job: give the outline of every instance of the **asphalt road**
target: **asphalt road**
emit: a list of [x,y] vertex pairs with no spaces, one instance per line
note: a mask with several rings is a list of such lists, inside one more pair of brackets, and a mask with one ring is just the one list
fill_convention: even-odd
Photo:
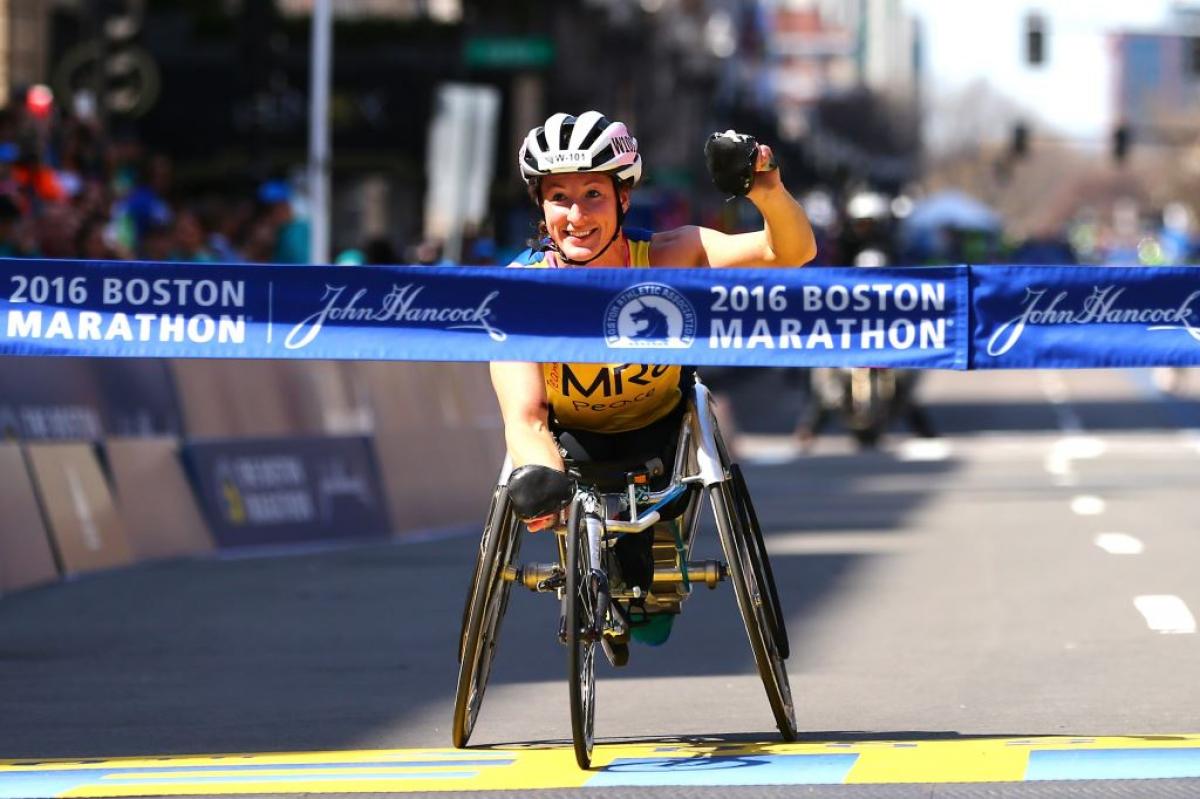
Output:
[[[932,373],[921,389],[940,439],[917,441],[898,429],[879,452],[857,452],[835,428],[801,455],[789,434],[802,394],[785,373],[750,372],[725,387],[736,405],[740,452],[767,536],[793,643],[789,669],[804,741],[967,740],[977,737],[1165,735],[1198,731],[1200,643],[1191,614],[1200,611],[1200,515],[1196,511],[1197,468],[1200,464],[1200,373],[1175,397],[1156,392],[1148,372]],[[0,757],[31,759],[448,746],[459,617],[477,541],[471,534],[287,556],[175,561],[98,575],[0,598]],[[729,742],[773,740],[773,723],[729,587],[696,590],[666,647],[636,647],[627,669],[600,667],[597,734],[604,741],[654,741],[679,737]],[[556,602],[516,589],[473,745],[561,743],[569,736],[564,652],[555,640]],[[546,538],[533,537],[522,552],[528,559],[550,559]],[[717,554],[710,529],[700,555]]]

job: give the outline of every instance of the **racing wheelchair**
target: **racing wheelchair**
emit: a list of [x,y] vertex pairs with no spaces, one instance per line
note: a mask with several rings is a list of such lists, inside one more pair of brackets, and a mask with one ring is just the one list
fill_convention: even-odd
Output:
[[[464,748],[472,733],[486,689],[510,592],[516,583],[536,592],[552,593],[562,602],[558,638],[566,646],[571,726],[575,756],[580,768],[590,768],[594,739],[596,649],[600,649],[614,666],[625,665],[630,628],[647,620],[649,612],[677,612],[695,585],[732,581],[740,613],[778,729],[786,742],[796,739],[795,713],[785,662],[790,653],[786,627],[761,530],[740,467],[732,461],[719,432],[708,388],[696,376],[685,405],[669,476],[660,458],[637,463],[566,462],[578,485],[563,523],[554,528],[559,560],[552,563],[519,563],[517,559],[523,535],[506,493],[511,464],[506,460],[491,501],[464,610],[458,650],[459,667],[453,723],[453,745]],[[653,572],[649,591],[622,577],[615,544],[622,536],[653,535]],[[713,512],[725,562],[691,560],[705,494]]]

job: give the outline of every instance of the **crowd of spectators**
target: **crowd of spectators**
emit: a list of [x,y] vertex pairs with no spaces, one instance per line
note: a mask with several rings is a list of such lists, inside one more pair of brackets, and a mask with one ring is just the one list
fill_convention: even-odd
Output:
[[147,149],[133,134],[110,131],[96,115],[47,109],[37,114],[28,103],[15,102],[0,113],[0,257],[29,257],[204,262],[309,263],[308,224],[294,215],[290,184],[280,179],[246,183],[242,192],[185,193],[176,189],[172,160],[165,154]]

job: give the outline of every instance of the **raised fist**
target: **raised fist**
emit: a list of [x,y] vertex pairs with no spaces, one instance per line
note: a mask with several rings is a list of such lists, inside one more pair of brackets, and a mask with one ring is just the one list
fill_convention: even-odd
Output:
[[756,172],[773,170],[775,163],[769,147],[761,146],[754,137],[728,130],[724,132],[713,133],[707,140],[704,148],[706,164],[714,185],[724,193],[734,196],[744,196],[749,193],[754,184]]

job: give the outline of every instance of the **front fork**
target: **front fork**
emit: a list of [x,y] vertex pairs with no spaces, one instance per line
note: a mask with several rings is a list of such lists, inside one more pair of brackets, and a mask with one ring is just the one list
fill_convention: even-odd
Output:
[[[595,601],[591,629],[582,632],[588,640],[600,641],[611,616],[613,622],[612,627],[619,634],[625,632],[627,627],[620,613],[609,613],[614,607],[606,571],[603,567],[603,549],[606,532],[601,510],[602,505],[597,497],[589,496],[584,499],[582,526],[587,538],[588,561],[586,578],[590,583]],[[560,620],[560,640],[565,641],[566,602],[575,601],[574,597],[568,596],[562,591],[561,598],[563,605]],[[565,566],[567,559],[566,548],[571,545],[566,536],[559,536],[560,562]]]
[[587,508],[586,502],[584,522],[588,538],[589,566],[590,576],[596,590],[596,604],[590,636],[596,641],[601,640],[609,613],[611,602],[611,594],[606,572],[602,562],[602,550],[605,533],[604,523],[599,514]]

